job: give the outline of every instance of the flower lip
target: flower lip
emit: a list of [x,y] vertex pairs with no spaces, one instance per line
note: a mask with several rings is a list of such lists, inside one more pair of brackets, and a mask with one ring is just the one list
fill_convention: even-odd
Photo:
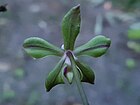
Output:
[[64,75],[70,84],[72,83],[73,77],[73,72],[72,72],[70,67],[68,66],[67,65],[64,69],[64,73],[63,71]]

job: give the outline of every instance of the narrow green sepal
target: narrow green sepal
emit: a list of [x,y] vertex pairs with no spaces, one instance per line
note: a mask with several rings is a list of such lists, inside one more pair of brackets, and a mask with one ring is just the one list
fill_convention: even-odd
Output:
[[86,82],[89,83],[94,84],[95,79],[95,75],[92,69],[87,65],[76,60],[76,65],[77,65],[79,70],[81,71],[82,75],[83,75],[81,80],[82,82]]
[[97,36],[92,39],[85,44],[79,47],[74,50],[74,54],[77,56],[84,55],[86,55],[94,57],[99,57],[103,55],[105,52],[106,54],[106,52],[110,46],[111,42],[111,40],[110,39],[105,37],[105,36],[100,35],[98,36]]
[[49,55],[53,55],[60,56],[63,54],[63,50],[62,50],[59,48],[51,44],[45,40],[37,37],[30,37],[32,38],[28,38],[24,41],[23,45],[25,52],[31,56],[31,57],[36,58],[40,58],[45,57]]
[[55,67],[49,74],[46,79],[45,84],[47,93],[49,91],[55,86],[59,84],[64,84],[63,76],[62,69],[64,65],[65,60],[66,59],[62,57],[60,61],[59,61]]
[[74,44],[77,37],[79,33],[80,29],[81,18],[80,15],[80,5],[76,5],[78,6],[73,7],[64,17],[62,21],[62,30],[64,42],[64,49],[67,50],[73,50],[74,48]]

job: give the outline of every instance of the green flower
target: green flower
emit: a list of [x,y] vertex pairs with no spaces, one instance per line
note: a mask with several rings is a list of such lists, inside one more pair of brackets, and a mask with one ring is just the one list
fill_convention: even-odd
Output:
[[[73,7],[64,17],[62,21],[62,30],[64,42],[64,48],[55,47],[57,46],[51,44],[45,40],[37,37],[32,37],[25,40],[23,45],[25,52],[31,56],[32,57],[37,59],[40,58],[46,57],[50,55],[53,55],[61,57],[60,61],[58,62],[54,68],[49,74],[46,79],[45,86],[46,86],[46,90],[49,91],[56,85],[59,84],[64,84],[65,82],[64,80],[66,79],[70,84],[72,83],[74,78],[77,77],[82,81],[80,82],[87,82],[93,84],[94,84],[95,76],[95,75],[92,69],[87,65],[78,60],[77,56],[86,55],[93,57],[99,57],[106,53],[111,43],[111,41],[110,39],[105,37],[106,36],[99,35],[89,41],[81,46],[77,48],[74,47],[75,41],[80,31],[81,18],[80,13],[80,5],[76,5],[78,6]],[[76,71],[74,71],[74,67],[76,67]]]

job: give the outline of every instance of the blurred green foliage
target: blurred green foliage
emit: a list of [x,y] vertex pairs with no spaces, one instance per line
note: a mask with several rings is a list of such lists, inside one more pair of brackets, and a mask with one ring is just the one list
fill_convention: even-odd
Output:
[[16,95],[14,91],[10,89],[3,91],[2,100],[5,101],[9,101],[13,99],[13,97],[14,99]]
[[15,78],[20,79],[22,79],[24,77],[25,73],[23,69],[19,68],[18,67],[15,71],[14,69],[14,74]]
[[127,44],[128,48],[132,49],[134,52],[139,53],[140,53],[140,43],[132,41],[128,41]]
[[128,39],[132,41],[128,41],[127,44],[128,48],[132,49],[134,52],[139,53],[140,53],[140,43],[138,42],[140,39],[140,23],[138,22],[136,22],[131,25],[130,26],[128,32]]
[[130,58],[129,58],[127,59],[126,60],[126,65],[129,70],[132,70],[136,65],[136,63],[134,59]]
[[128,38],[131,39],[137,39],[135,40],[140,39],[140,29],[135,29],[137,30],[133,29],[134,30],[130,29],[132,30],[128,30]]
[[114,6],[118,7],[124,10],[129,11],[137,9],[140,9],[140,0],[111,0]]
[[40,98],[40,94],[38,92],[34,91],[33,90],[30,94],[29,99],[28,97],[27,105],[36,105]]
[[140,38],[140,22],[135,22],[137,23],[132,23],[134,24],[130,25],[130,29],[128,31],[128,38],[130,39],[139,40]]

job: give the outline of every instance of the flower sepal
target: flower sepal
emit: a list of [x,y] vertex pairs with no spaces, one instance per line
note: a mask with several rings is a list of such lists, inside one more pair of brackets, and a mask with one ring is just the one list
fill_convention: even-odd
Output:
[[50,55],[61,56],[63,55],[63,50],[51,44],[45,40],[41,38],[35,37],[29,37],[31,38],[27,38],[24,42],[23,45],[25,52],[31,56],[31,57],[36,58],[36,59],[45,57]]
[[73,7],[64,17],[62,21],[62,30],[64,42],[64,49],[67,50],[73,50],[74,48],[74,44],[77,37],[79,33],[80,29],[81,20],[80,13],[80,5],[76,5],[78,6]]
[[92,39],[85,44],[79,47],[74,50],[74,54],[77,56],[84,55],[86,55],[94,57],[99,57],[106,53],[106,52],[110,46],[111,42],[111,40],[110,39],[105,37],[105,36],[100,35],[98,36],[97,36]]
[[66,82],[64,82],[62,69],[63,69],[65,61],[65,57],[63,56],[60,61],[59,61],[55,67],[48,75],[45,82],[46,90],[46,91],[50,91],[53,87],[59,84],[63,84]]

